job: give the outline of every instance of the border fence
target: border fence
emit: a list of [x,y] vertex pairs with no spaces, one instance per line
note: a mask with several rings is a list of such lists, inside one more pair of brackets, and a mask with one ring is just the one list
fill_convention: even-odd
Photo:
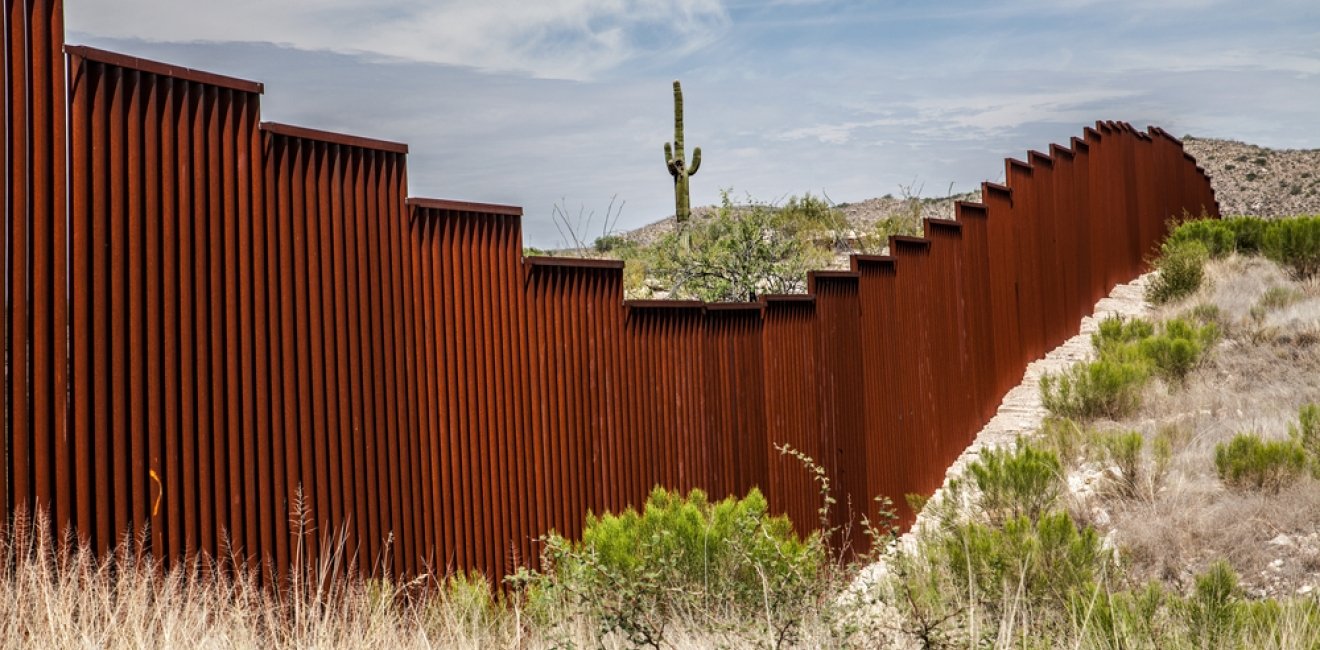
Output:
[[806,470],[773,448],[785,442],[818,460],[836,482],[835,522],[873,512],[872,495],[887,495],[907,517],[904,493],[930,493],[1032,361],[1073,334],[1099,297],[1141,272],[1172,215],[1219,213],[1208,178],[1168,132],[1101,121],[1068,144],[1006,162],[1005,185],[984,183],[982,203],[958,203],[954,220],[926,220],[924,238],[892,237],[889,256],[853,255],[850,270],[811,273],[808,293],[737,304],[623,300],[621,262],[522,256],[521,208],[406,197],[406,145],[260,121],[261,84],[64,43],[60,0],[5,0],[4,153],[3,471],[0,508],[5,520],[39,509],[104,555],[127,534],[145,531],[148,552],[168,561],[200,553],[257,561],[271,581],[298,559],[312,563],[341,549],[365,573],[478,569],[499,576],[536,557],[535,537],[552,529],[573,537],[589,512],[640,505],[653,485],[729,496],[756,486],[803,531],[817,525],[818,492]]

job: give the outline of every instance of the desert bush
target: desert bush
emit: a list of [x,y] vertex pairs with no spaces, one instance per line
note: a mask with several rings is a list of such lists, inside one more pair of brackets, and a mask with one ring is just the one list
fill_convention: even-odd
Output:
[[1092,419],[1101,417],[1118,418],[1131,413],[1140,405],[1140,391],[1150,374],[1149,362],[1138,355],[1127,353],[1099,358],[1093,361],[1079,362],[1059,374],[1045,374],[1040,381],[1043,406],[1054,416],[1069,418]]
[[1304,404],[1299,410],[1298,423],[1289,425],[1289,437],[1300,446],[1307,456],[1307,462],[1310,466],[1312,474],[1315,478],[1320,479],[1320,404]]
[[1055,504],[1062,488],[1062,475],[1060,461],[1053,452],[1039,449],[1020,438],[1014,448],[985,448],[976,460],[968,466],[968,474],[977,489],[977,505],[991,525],[1001,525],[1008,520],[1022,517],[1035,522]]
[[795,293],[804,291],[807,271],[822,266],[828,261],[830,252],[813,241],[810,228],[815,208],[794,210],[787,218],[781,211],[766,205],[735,206],[725,190],[721,208],[710,218],[692,220],[682,229],[669,233],[657,243],[649,254],[648,266],[654,277],[669,289],[673,298],[697,299],[711,302],[730,301],[749,301],[762,294]]
[[905,620],[905,629],[931,647],[946,645],[961,647],[991,646],[1003,628],[1022,629],[1022,635],[1043,642],[1071,632],[1067,605],[1075,600],[1092,598],[1112,568],[1110,557],[1093,528],[1077,526],[1067,513],[1047,514],[1035,521],[1022,517],[1007,520],[1001,527],[968,521],[948,528],[925,540],[914,553],[897,558],[896,603]]
[[1171,232],[1166,241],[1166,246],[1177,246],[1192,242],[1200,243],[1206,250],[1209,256],[1213,258],[1219,258],[1233,252],[1236,248],[1236,235],[1233,229],[1223,221],[1212,219],[1201,219],[1182,223]]
[[1159,333],[1140,340],[1138,346],[1141,355],[1149,360],[1156,374],[1179,384],[1185,383],[1186,377],[1203,359],[1206,352],[1219,337],[1218,326],[1211,323],[1200,326],[1193,325],[1182,319],[1175,318],[1162,323],[1159,328]]
[[1315,275],[1320,269],[1320,215],[1310,217],[1297,217],[1272,221],[1266,227],[1261,240],[1261,250],[1265,256],[1287,268],[1293,276],[1299,279],[1306,279]]
[[1178,300],[1193,293],[1199,289],[1204,279],[1204,266],[1209,256],[1208,248],[1200,241],[1178,241],[1170,240],[1161,246],[1161,254],[1154,264],[1157,272],[1146,289],[1146,299],[1153,304],[1163,304]]
[[543,572],[523,572],[514,581],[528,593],[529,612],[562,612],[566,608],[580,611],[596,625],[598,638],[619,638],[633,645],[659,647],[671,623],[712,608],[744,612],[774,629],[774,636],[787,637],[804,616],[804,608],[816,604],[823,585],[818,574],[824,564],[824,549],[818,537],[800,539],[785,516],[770,516],[765,498],[755,488],[741,499],[730,498],[711,503],[700,489],[683,495],[656,487],[640,513],[631,509],[619,514],[589,516],[580,543],[552,535],[547,538]]
[[1205,648],[1227,647],[1229,641],[1235,638],[1239,629],[1239,621],[1235,613],[1235,605],[1240,597],[1240,592],[1237,575],[1227,563],[1221,560],[1211,564],[1207,571],[1196,577],[1193,595],[1184,605],[1191,638],[1196,647]]
[[1102,593],[1092,602],[1074,603],[1079,628],[1085,626],[1079,646],[1118,650],[1128,648],[1313,648],[1320,639],[1320,604],[1313,598],[1251,600],[1244,597],[1236,574],[1226,562],[1219,560],[1194,577],[1191,594],[1184,596],[1153,582],[1137,589]]
[[1087,426],[1067,417],[1047,416],[1042,420],[1038,444],[1040,448],[1054,453],[1063,468],[1072,470],[1084,459],[1089,439],[1093,434]]
[[1220,480],[1231,489],[1245,491],[1262,491],[1276,494],[1284,487],[1293,483],[1301,474],[1306,464],[1306,456],[1301,446],[1294,440],[1265,441],[1255,434],[1238,434],[1228,443],[1217,444],[1215,451],[1215,465]]
[[1259,299],[1256,306],[1266,312],[1272,311],[1284,308],[1300,300],[1304,296],[1301,292],[1290,287],[1272,286]]
[[1105,477],[1109,486],[1117,495],[1123,498],[1137,497],[1144,480],[1142,451],[1144,444],[1144,437],[1138,431],[1112,431],[1096,435],[1095,442],[1101,460],[1106,466]]
[[1092,344],[1098,356],[1094,361],[1079,362],[1060,373],[1041,376],[1040,385],[1043,404],[1050,413],[1058,417],[1088,419],[1102,417],[1117,418],[1130,414],[1140,405],[1141,390],[1153,373],[1181,385],[1189,373],[1200,363],[1218,336],[1218,327],[1211,323],[1197,326],[1180,319],[1172,319],[1157,326],[1143,319],[1128,319],[1112,316],[1101,321],[1097,332],[1092,335]]
[[1220,220],[1222,224],[1234,233],[1234,249],[1241,254],[1255,254],[1259,253],[1264,232],[1267,224],[1266,220],[1256,217],[1239,216]]

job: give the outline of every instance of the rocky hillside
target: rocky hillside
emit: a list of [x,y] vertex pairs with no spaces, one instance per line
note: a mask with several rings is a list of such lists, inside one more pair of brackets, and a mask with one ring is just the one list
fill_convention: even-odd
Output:
[[1185,148],[1209,174],[1224,215],[1246,214],[1267,217],[1277,217],[1300,214],[1320,214],[1320,150],[1276,150],[1235,141],[1186,136],[1183,140]]
[[[1187,136],[1183,140],[1185,148],[1210,175],[1223,215],[1241,214],[1274,217],[1302,214],[1320,214],[1320,149],[1304,150],[1276,150],[1235,141]],[[853,203],[842,203],[837,206],[857,230],[869,229],[879,219],[911,214],[917,208],[923,217],[952,218],[954,201],[979,201],[979,191],[937,198],[903,197],[890,194]],[[671,216],[621,235],[627,239],[646,245],[652,243],[675,227]],[[713,214],[715,206],[694,208],[696,218]]]

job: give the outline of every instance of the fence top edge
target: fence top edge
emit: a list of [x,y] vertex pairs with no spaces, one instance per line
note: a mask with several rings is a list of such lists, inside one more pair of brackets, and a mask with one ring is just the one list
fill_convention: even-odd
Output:
[[64,45],[64,52],[68,55],[103,64],[176,79],[206,84],[259,95],[265,93],[263,83],[138,57],[83,45]]
[[896,258],[891,255],[877,255],[855,254],[850,256],[850,266],[854,271],[859,271],[861,266],[866,265],[884,266],[892,268],[896,265]]
[[1064,146],[1054,143],[1050,143],[1050,156],[1057,159],[1060,158],[1070,160],[1075,157],[1075,151],[1069,146]]
[[809,278],[826,279],[855,279],[860,277],[859,273],[855,271],[833,270],[813,270],[808,273]]
[[808,294],[768,294],[759,296],[759,300],[767,306],[781,304],[812,303],[816,302],[816,296]]
[[1028,160],[1031,166],[1041,165],[1053,167],[1054,161],[1051,156],[1042,152],[1035,150],[1028,150]]
[[1090,146],[1085,140],[1074,136],[1070,139],[1072,150],[1077,153],[1088,153]]
[[1001,195],[1005,198],[1012,198],[1012,188],[1002,184],[990,182],[982,182],[983,197],[990,195]]
[[765,305],[759,302],[722,302],[720,303],[708,303],[704,306],[707,312],[732,312],[759,311],[763,310]]
[[624,300],[624,306],[630,309],[657,310],[697,310],[707,308],[707,303],[693,300],[689,301],[683,300]]
[[366,149],[371,149],[393,153],[406,154],[410,151],[407,144],[339,133],[298,126],[272,122],[263,122],[259,125],[261,130],[273,134],[293,138],[305,139]]
[[924,249],[929,249],[932,243],[929,239],[922,237],[915,237],[903,235],[890,235],[890,247],[891,251],[897,251],[901,248]]
[[923,218],[925,228],[928,233],[931,229],[938,230],[945,230],[953,232],[961,232],[963,224],[955,219],[933,218]]
[[982,202],[960,201],[955,201],[955,211],[960,215],[966,213],[974,216],[983,217],[987,216],[988,212],[988,208],[986,204]]
[[475,213],[482,215],[514,216],[519,217],[523,216],[523,208],[519,206],[460,201],[456,200],[410,197],[404,200],[406,206],[421,209]]
[[1005,164],[1008,169],[1013,169],[1015,168],[1030,174],[1033,168],[1027,162],[1014,158],[1010,157],[1005,159]]
[[620,260],[560,257],[548,256],[530,256],[523,259],[525,265],[533,269],[540,268],[561,268],[599,270],[623,270],[625,263]]

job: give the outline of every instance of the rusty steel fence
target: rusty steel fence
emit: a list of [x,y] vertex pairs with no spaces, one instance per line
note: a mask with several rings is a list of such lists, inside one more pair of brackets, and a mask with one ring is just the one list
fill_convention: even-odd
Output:
[[201,554],[257,564],[270,582],[298,563],[344,558],[360,571],[404,575],[474,568],[496,577],[537,559],[537,537],[551,530],[578,536],[587,513],[640,506],[653,486],[705,489],[714,499],[758,488],[803,531],[818,526],[821,502],[812,473],[775,448],[785,443],[817,460],[833,481],[832,527],[876,514],[875,495],[889,496],[909,522],[905,493],[931,493],[1030,362],[1071,336],[1100,296],[1142,271],[1172,216],[1218,212],[1208,178],[1169,133],[1102,121],[1065,145],[1006,161],[1005,184],[984,184],[981,203],[958,203],[954,220],[926,220],[924,237],[891,237],[888,256],[854,255],[849,270],[810,273],[807,293],[734,304],[624,300],[622,262],[522,256],[520,208],[406,197],[406,145],[261,121],[261,84],[63,43],[62,8],[56,0],[5,3],[4,256],[4,459],[0,501],[5,521],[41,509],[56,532],[70,528],[102,555],[130,534],[142,534],[149,552],[167,561]]

